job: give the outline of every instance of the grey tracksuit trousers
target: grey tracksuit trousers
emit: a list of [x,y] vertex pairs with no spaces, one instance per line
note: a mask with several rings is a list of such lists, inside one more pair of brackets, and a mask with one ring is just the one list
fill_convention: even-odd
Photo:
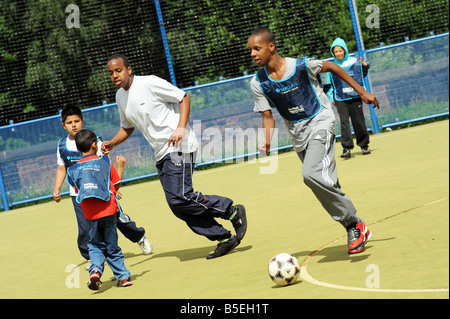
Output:
[[339,222],[345,227],[358,221],[355,208],[349,197],[341,191],[337,175],[337,171],[335,159],[335,135],[325,130],[320,130],[312,136],[305,150],[297,153],[303,164],[302,173],[305,184],[310,188],[325,209],[333,219]]

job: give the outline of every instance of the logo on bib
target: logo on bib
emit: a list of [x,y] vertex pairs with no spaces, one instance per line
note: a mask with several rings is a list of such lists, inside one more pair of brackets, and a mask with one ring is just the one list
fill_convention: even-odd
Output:
[[345,93],[349,93],[354,92],[354,89],[351,87],[346,87],[345,89],[344,87],[342,91]]
[[303,105],[299,105],[301,106],[297,106],[290,108],[288,108],[288,110],[291,114],[295,114],[299,113],[304,112],[304,108]]
[[85,183],[84,186],[85,189],[98,189],[98,188],[97,184],[91,183]]
[[285,94],[297,89],[298,89],[298,83],[294,82],[296,83],[291,84],[291,85],[280,88],[278,88],[275,90],[278,94],[279,93]]

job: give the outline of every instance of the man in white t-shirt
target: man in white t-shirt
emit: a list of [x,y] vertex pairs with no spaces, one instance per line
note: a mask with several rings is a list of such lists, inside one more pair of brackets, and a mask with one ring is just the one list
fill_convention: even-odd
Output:
[[[108,152],[128,138],[136,128],[141,132],[155,152],[156,164],[159,178],[165,193],[167,202],[174,215],[186,222],[193,232],[219,242],[214,252],[208,255],[207,259],[223,256],[237,246],[245,235],[247,225],[244,205],[234,205],[231,199],[215,195],[206,195],[193,190],[192,179],[194,154],[198,147],[198,142],[194,133],[188,122],[190,111],[190,98],[188,94],[165,80],[153,75],[147,76],[134,76],[127,58],[123,55],[112,55],[108,60],[108,69],[112,82],[119,88],[116,94],[116,100],[120,116],[120,128],[114,138],[109,141],[103,141],[102,152]],[[236,232],[235,236],[214,219],[219,218],[231,221]]]
[[363,252],[365,248],[365,243],[371,238],[371,233],[364,223],[356,214],[356,209],[348,196],[342,192],[337,175],[335,159],[335,140],[334,131],[335,119],[328,96],[324,92],[318,78],[320,72],[332,72],[353,87],[365,102],[374,103],[378,108],[378,101],[374,95],[366,91],[360,86],[342,69],[332,62],[314,60],[306,57],[295,59],[282,57],[277,53],[274,36],[269,29],[261,28],[253,32],[248,39],[248,47],[254,63],[262,67],[251,81],[251,87],[255,101],[254,111],[262,115],[266,138],[257,148],[263,153],[270,151],[270,144],[275,124],[271,109],[275,107],[280,114],[290,134],[293,146],[303,164],[302,173],[305,184],[311,189],[316,197],[332,218],[346,228],[348,236],[348,253],[353,254]]

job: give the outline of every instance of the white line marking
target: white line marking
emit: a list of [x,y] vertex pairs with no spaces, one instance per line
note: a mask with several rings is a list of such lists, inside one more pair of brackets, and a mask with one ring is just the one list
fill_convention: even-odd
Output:
[[[301,265],[300,270],[300,277],[309,282],[313,284],[325,287],[330,288],[345,290],[359,291],[370,292],[382,292],[405,293],[415,293],[438,292],[449,292],[449,288],[423,289],[392,289],[370,288],[366,288],[346,286],[338,285],[321,281],[314,278],[309,274],[307,270],[307,266],[313,257],[319,253],[319,252],[345,237],[346,236],[342,236],[327,244],[318,249],[308,256],[305,260]],[[421,206],[406,210],[395,214],[380,220],[369,225],[373,225],[393,217],[419,208],[424,207],[444,201],[449,199],[447,197],[442,199],[438,200],[427,203]]]

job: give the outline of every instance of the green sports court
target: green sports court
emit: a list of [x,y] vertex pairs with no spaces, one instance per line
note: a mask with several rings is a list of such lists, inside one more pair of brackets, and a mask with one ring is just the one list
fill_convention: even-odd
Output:
[[[248,232],[240,245],[228,255],[208,261],[204,258],[216,245],[189,231],[183,222],[174,217],[166,203],[159,181],[154,181],[122,187],[122,208],[141,226],[145,227],[155,250],[151,255],[143,255],[139,247],[119,234],[119,243],[125,256],[125,264],[132,273],[133,287],[117,288],[111,271],[107,266],[102,278],[103,284],[98,292],[91,292],[86,285],[89,276],[76,245],[76,223],[70,199],[63,199],[60,203],[50,202],[0,213],[1,233],[0,268],[1,278],[14,278],[0,289],[0,298],[80,298],[225,299],[232,294],[235,299],[388,298],[449,299],[449,196],[449,161],[448,120],[390,132],[372,135],[372,155],[363,156],[356,150],[350,160],[336,159],[342,189],[348,194],[373,233],[364,253],[347,255],[346,234],[342,227],[331,219],[301,180],[301,164],[295,152],[278,154],[276,174],[260,174],[260,169],[268,164],[257,160],[196,172],[193,177],[196,187],[206,193],[222,193],[247,206]],[[302,267],[299,279],[294,285],[277,287],[268,276],[267,265],[271,257],[283,251],[297,257]],[[216,181],[212,187],[211,179]]]

